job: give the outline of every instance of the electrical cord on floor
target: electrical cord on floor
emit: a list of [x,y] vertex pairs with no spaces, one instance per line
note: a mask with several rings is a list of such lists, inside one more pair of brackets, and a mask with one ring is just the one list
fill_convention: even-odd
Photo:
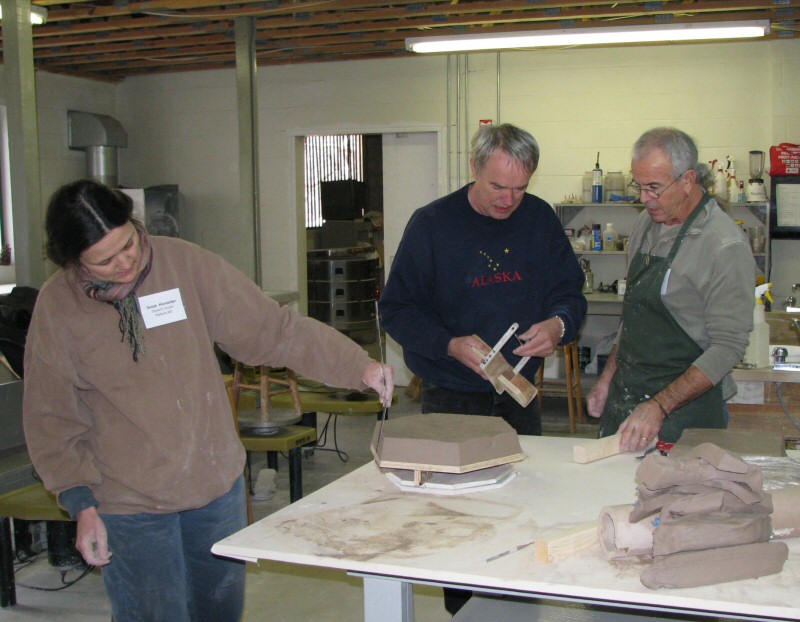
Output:
[[15,562],[13,566],[14,570],[14,573],[18,572],[18,571],[30,566],[37,560],[37,556],[33,556],[21,561]]
[[777,387],[777,392],[778,398],[784,412],[792,424],[800,431],[800,423],[792,416],[787,407],[783,397],[782,386],[782,382],[776,383]]
[[[76,584],[90,574],[95,568],[95,566],[90,565],[86,567],[76,579],[70,581],[66,581],[66,575],[71,569],[59,571],[61,576],[62,586],[51,588],[26,584],[18,581],[15,582],[16,586],[38,591],[54,592],[63,590]],[[21,569],[32,564],[36,560],[34,558],[20,567],[15,569],[15,575],[17,570]]]
[[[349,456],[345,451],[338,449],[337,430],[337,425],[338,417],[337,413],[331,413],[328,417],[318,438],[317,444],[314,448],[315,452],[317,450],[334,451],[342,462],[346,462],[349,460]],[[333,436],[334,448],[329,448],[325,447],[327,440],[327,433],[331,419],[333,419]]]

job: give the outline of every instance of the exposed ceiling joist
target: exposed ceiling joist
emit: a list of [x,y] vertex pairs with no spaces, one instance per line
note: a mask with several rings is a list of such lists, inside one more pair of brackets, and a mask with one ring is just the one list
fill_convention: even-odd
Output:
[[771,38],[800,36],[800,0],[428,0],[397,0],[388,4],[365,0],[242,0],[234,2],[203,0],[164,0],[140,2],[121,0],[75,0],[71,2],[37,0],[33,3],[48,8],[48,23],[34,28],[34,62],[37,69],[115,82],[134,75],[227,67],[235,64],[234,19],[246,16],[256,18],[256,54],[259,65],[267,65],[407,56],[405,38],[435,34],[440,35],[630,25],[719,21],[770,20],[772,27]]

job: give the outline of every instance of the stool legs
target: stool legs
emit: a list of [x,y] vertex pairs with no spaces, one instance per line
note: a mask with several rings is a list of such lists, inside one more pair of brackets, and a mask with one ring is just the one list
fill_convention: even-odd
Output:
[[573,343],[571,347],[574,390],[577,403],[577,410],[578,420],[581,424],[585,422],[583,405],[582,402],[583,397],[582,395],[580,362],[577,344]]
[[[545,391],[549,391],[566,394],[568,407],[570,433],[576,433],[576,412],[577,414],[577,421],[584,422],[580,369],[577,343],[573,342],[560,347],[563,348],[565,359],[565,373],[566,377],[564,381],[558,380],[545,381],[543,364],[537,372],[536,385],[538,390],[537,397],[540,412],[543,404],[542,396]],[[545,385],[556,385],[555,387]]]
[[[287,392],[291,393],[294,410],[298,416],[302,416],[302,408],[296,374],[293,370],[286,368],[286,379],[276,377],[271,375],[271,368],[266,365],[259,365],[259,385],[246,384],[242,381],[244,364],[235,360],[232,386],[234,399],[238,405],[241,389],[259,390],[260,400],[260,415],[262,421],[269,421],[270,397]],[[281,389],[275,389],[270,385],[279,385],[287,388]]]
[[571,344],[564,346],[566,383],[566,390],[568,406],[570,433],[574,434],[576,432],[575,411],[575,398],[573,390],[574,386],[573,381],[572,351]]

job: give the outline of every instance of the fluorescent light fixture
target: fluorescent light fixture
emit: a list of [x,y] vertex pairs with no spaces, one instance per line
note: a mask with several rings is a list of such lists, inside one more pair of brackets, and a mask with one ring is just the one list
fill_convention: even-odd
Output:
[[[30,18],[31,24],[36,25],[40,25],[45,23],[47,19],[48,12],[46,8],[36,5],[31,5],[30,10]],[[0,6],[0,20],[2,20],[2,6]]]
[[752,21],[676,24],[658,24],[646,26],[611,26],[600,28],[544,30],[524,32],[422,37],[406,38],[406,49],[418,53],[461,52],[518,48],[559,47],[586,45],[610,45],[623,43],[668,42],[762,37],[769,33],[769,20]]

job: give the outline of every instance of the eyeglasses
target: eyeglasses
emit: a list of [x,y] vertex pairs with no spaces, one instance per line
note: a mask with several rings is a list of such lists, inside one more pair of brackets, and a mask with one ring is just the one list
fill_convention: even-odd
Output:
[[674,184],[688,171],[685,171],[678,175],[675,179],[662,189],[660,191],[656,185],[656,187],[650,186],[643,186],[634,180],[627,185],[637,196],[644,192],[658,199]]

